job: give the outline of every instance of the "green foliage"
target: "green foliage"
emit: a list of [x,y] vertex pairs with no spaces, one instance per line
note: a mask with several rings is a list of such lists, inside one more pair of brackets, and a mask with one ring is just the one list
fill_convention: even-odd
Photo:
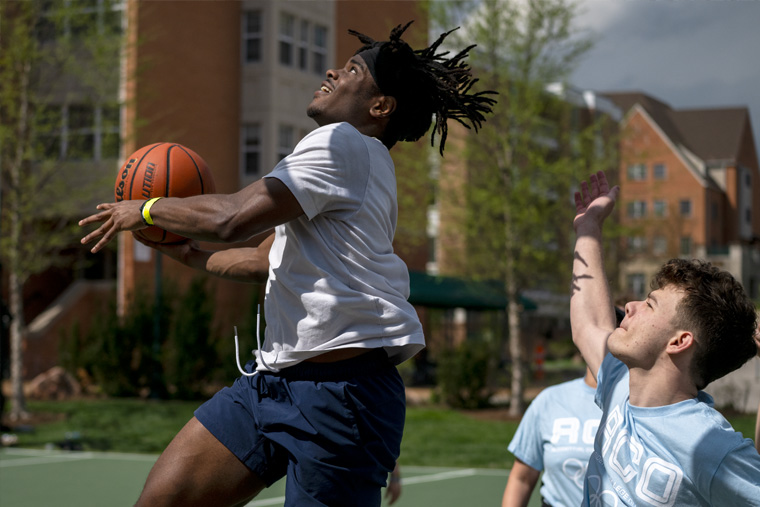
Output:
[[210,340],[213,315],[213,302],[208,296],[204,278],[195,278],[179,300],[177,308],[173,315],[168,338],[164,351],[164,363],[166,367],[166,382],[174,389],[174,396],[181,399],[190,399],[201,395],[204,382],[211,367],[208,360],[215,357],[214,342]]
[[493,370],[492,361],[495,356],[494,346],[486,341],[472,339],[463,341],[459,346],[443,351],[439,356],[436,376],[441,399],[446,405],[452,408],[462,408],[467,409],[482,408],[489,405],[489,400],[493,393],[489,387],[489,380]]
[[72,373],[83,369],[105,395],[119,397],[143,395],[162,398],[196,399],[203,396],[205,387],[211,378],[219,358],[212,335],[213,305],[202,278],[193,279],[187,290],[180,297],[172,284],[166,284],[159,302],[143,287],[137,287],[124,319],[119,319],[113,301],[109,305],[109,310],[96,313],[93,324],[88,333],[82,334],[76,326],[69,337],[62,342],[61,357],[62,365]]

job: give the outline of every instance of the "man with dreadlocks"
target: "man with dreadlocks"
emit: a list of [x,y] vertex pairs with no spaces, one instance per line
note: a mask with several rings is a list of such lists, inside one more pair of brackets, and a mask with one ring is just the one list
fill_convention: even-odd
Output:
[[[351,31],[364,44],[343,68],[328,70],[306,113],[319,124],[267,176],[234,194],[160,199],[149,210],[153,224],[192,240],[178,245],[146,244],[190,266],[221,276],[242,281],[267,281],[265,305],[266,336],[243,375],[200,407],[161,455],[149,475],[137,505],[241,505],[286,475],[286,506],[326,505],[380,505],[380,492],[399,455],[405,415],[405,390],[396,366],[424,348],[422,329],[414,308],[408,303],[409,281],[407,268],[392,250],[397,210],[395,170],[388,151],[398,141],[415,141],[425,134],[436,117],[430,143],[438,133],[443,154],[449,118],[477,131],[495,102],[488,92],[470,93],[474,80],[464,60],[472,46],[450,58],[438,50],[448,32],[427,49],[414,51],[401,37],[408,25],[396,27],[384,43]],[[119,232],[145,228],[138,200],[98,205],[99,212],[81,221],[80,225],[103,222],[98,229],[83,238],[82,243],[98,240],[92,251],[98,251]],[[274,229],[260,247],[205,251],[194,241],[240,242]]]

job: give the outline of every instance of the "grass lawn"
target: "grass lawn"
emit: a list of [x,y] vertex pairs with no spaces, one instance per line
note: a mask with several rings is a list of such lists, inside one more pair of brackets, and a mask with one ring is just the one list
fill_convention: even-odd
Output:
[[[159,454],[189,419],[200,402],[143,400],[139,399],[114,399],[86,400],[55,402],[30,401],[27,408],[35,414],[25,433],[22,428],[15,428],[19,439],[18,446],[40,448],[61,443],[76,433],[84,450]],[[406,465],[489,468],[503,469],[512,467],[513,458],[506,448],[520,422],[507,418],[505,410],[457,411],[432,406],[420,407],[410,406],[407,410],[407,418],[400,462]],[[755,414],[726,414],[736,430],[749,437],[754,436]]]
[[[143,400],[139,399],[103,399],[54,402],[29,401],[28,408],[35,415],[26,428],[16,428],[20,447],[42,448],[51,444],[56,448],[69,437],[76,435],[84,450],[159,454],[179,430],[192,416],[200,402]],[[513,461],[506,448],[517,427],[518,421],[488,420],[478,414],[435,408],[409,407],[402,450],[403,462],[408,465],[492,468],[508,468]]]

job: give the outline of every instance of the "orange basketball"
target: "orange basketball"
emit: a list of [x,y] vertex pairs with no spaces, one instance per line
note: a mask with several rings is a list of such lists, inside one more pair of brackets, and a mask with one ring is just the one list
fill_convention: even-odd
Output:
[[[215,192],[215,186],[212,174],[206,163],[197,153],[182,145],[173,143],[155,143],[139,149],[130,156],[120,170],[115,183],[115,201],[130,200],[146,200],[156,197],[186,197]],[[183,241],[183,237],[164,230],[156,226],[151,226],[134,233],[152,242],[171,243]]]

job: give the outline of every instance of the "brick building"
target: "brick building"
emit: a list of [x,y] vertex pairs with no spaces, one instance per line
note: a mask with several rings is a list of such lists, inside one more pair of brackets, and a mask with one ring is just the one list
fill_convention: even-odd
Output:
[[760,298],[760,169],[748,110],[744,107],[678,110],[655,98],[640,92],[620,93],[604,94],[625,112],[621,127],[620,183],[622,192],[621,222],[627,229],[624,251],[628,254],[621,264],[620,283],[627,293],[620,296],[640,298],[648,292],[649,279],[662,262],[673,257],[705,258],[735,275],[754,299]]
[[[304,112],[328,69],[344,64],[361,43],[347,32],[350,27],[377,39],[385,38],[393,26],[415,20],[406,37],[413,45],[425,44],[428,38],[426,17],[416,1],[282,1],[252,0],[213,2],[183,1],[166,2],[126,0],[88,4],[86,15],[94,16],[102,9],[121,18],[126,40],[121,67],[120,89],[114,92],[114,102],[121,103],[121,153],[99,161],[100,170],[117,172],[122,160],[141,146],[161,141],[182,143],[200,154],[211,167],[218,192],[231,193],[264,176],[316,125]],[[67,272],[56,278],[50,271],[34,278],[25,290],[31,304],[26,319],[30,326],[25,357],[25,377],[29,378],[57,364],[60,336],[78,322],[83,330],[94,313],[107,310],[100,306],[114,291],[114,277],[118,304],[123,310],[138,285],[152,291],[159,280],[170,279],[181,287],[196,276],[207,276],[170,260],[159,260],[155,252],[134,241],[129,233],[120,235],[117,250],[92,256],[86,248],[78,248],[78,257],[102,267],[93,276]],[[215,293],[215,326],[232,335],[232,325],[246,319],[255,298],[263,292],[263,286],[238,284],[208,276],[207,287]],[[404,247],[404,258],[411,267],[424,268],[427,245]],[[113,199],[112,188],[104,188],[101,195],[93,196],[94,203]],[[403,178],[405,168],[397,163],[398,178]],[[61,104],[67,112],[71,105]]]

